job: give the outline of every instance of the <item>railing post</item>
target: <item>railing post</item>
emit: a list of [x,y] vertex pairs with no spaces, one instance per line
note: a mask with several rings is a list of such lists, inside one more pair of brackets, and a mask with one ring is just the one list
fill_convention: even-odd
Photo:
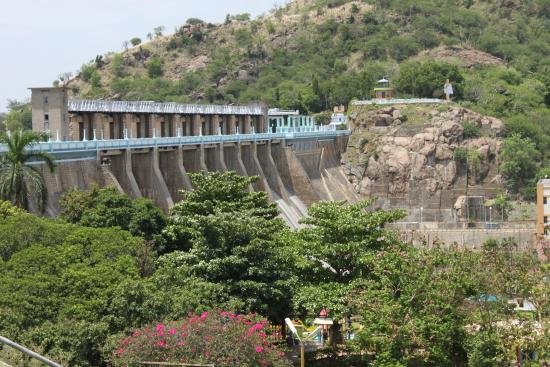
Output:
[[62,366],[44,357],[39,354],[28,349],[8,339],[1,336],[0,337],[0,343],[6,344],[7,345],[19,351],[32,358],[36,359],[41,362],[51,367],[60,367]]

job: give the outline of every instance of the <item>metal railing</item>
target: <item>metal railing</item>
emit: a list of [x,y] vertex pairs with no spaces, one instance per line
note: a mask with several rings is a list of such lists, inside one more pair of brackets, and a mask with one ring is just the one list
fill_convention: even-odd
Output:
[[419,98],[413,98],[399,99],[390,98],[386,99],[382,99],[360,100],[352,101],[352,105],[380,105],[401,104],[437,104],[445,102],[441,99]]
[[18,350],[24,354],[41,362],[47,365],[47,366],[56,367],[62,367],[61,365],[54,362],[45,357],[22,346],[4,337],[0,336],[0,344],[4,344],[9,346],[17,350]]
[[[324,138],[342,136],[346,136],[352,133],[348,130],[337,130],[333,131],[294,132],[282,133],[265,133],[222,135],[189,136],[171,137],[138,138],[103,140],[65,141],[53,141],[37,143],[30,147],[28,151],[57,153],[78,152],[133,148],[134,149],[156,147],[163,147],[220,143],[265,141],[281,139],[295,139]],[[0,154],[7,152],[8,149],[6,145],[0,145]]]
[[140,101],[113,101],[91,100],[69,100],[67,109],[71,112],[91,112],[114,113],[155,113],[162,114],[166,113],[173,114],[197,114],[240,115],[249,115],[262,116],[265,110],[260,106],[241,106],[219,105],[210,105],[190,104],[166,103]]

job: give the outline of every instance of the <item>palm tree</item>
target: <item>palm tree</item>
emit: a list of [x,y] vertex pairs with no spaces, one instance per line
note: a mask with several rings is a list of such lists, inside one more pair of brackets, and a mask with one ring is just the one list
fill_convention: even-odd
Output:
[[43,213],[47,200],[47,191],[45,183],[41,173],[38,169],[28,164],[31,160],[44,161],[51,173],[54,171],[55,165],[53,158],[49,154],[42,152],[31,152],[27,149],[37,143],[47,139],[47,134],[21,130],[10,134],[0,134],[0,144],[5,144],[7,147],[7,151],[3,153],[0,152],[0,199],[11,201],[16,206],[28,210],[29,208],[29,199],[34,196],[37,200],[38,209]]

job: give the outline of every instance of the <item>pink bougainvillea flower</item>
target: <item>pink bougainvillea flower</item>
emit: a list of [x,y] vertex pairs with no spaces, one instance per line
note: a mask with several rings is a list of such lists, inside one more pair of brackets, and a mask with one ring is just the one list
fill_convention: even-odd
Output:
[[173,328],[169,330],[169,334],[171,335],[175,335],[177,331],[175,328]]
[[200,317],[201,320],[205,320],[207,318],[208,314],[208,312],[203,312]]
[[158,347],[166,347],[166,342],[165,340],[161,340],[157,342],[156,345]]

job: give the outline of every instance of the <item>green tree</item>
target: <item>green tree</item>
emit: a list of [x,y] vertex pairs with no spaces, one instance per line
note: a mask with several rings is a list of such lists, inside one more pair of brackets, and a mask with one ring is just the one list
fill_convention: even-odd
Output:
[[126,194],[120,193],[113,187],[103,188],[95,186],[91,190],[87,191],[72,190],[64,194],[60,200],[61,217],[71,223],[92,227],[119,227],[130,232],[134,235],[143,237],[148,240],[153,239],[162,232],[165,225],[166,219],[161,210],[155,206],[150,199],[131,199]]
[[39,169],[28,164],[34,160],[40,160],[45,163],[50,172],[54,171],[55,165],[53,159],[49,154],[42,152],[32,152],[28,149],[38,142],[46,140],[47,135],[28,131],[17,131],[8,135],[4,134],[0,135],[0,143],[7,145],[7,152],[0,157],[0,198],[11,202],[18,207],[28,210],[31,197],[35,199],[39,210],[43,212],[47,199],[47,188],[41,173]]
[[[138,316],[129,308],[122,312],[111,307],[121,285],[139,278],[139,255],[142,241],[119,229],[105,229],[85,228],[56,221],[37,218],[29,221],[30,214],[23,214],[25,231],[17,230],[22,221],[0,221],[4,229],[19,234],[11,238],[22,243],[29,232],[38,236],[37,241],[17,251],[0,265],[0,334],[15,339],[65,365],[94,366],[101,365],[100,349],[109,334],[120,332],[128,325],[133,324]],[[155,307],[154,296],[142,305],[158,311],[158,303]],[[144,311],[142,318],[150,321]]]
[[515,134],[504,141],[500,154],[501,165],[500,166],[500,171],[507,180],[508,185],[513,191],[518,192],[520,188],[524,187],[536,174],[538,168],[537,161],[540,155],[536,148],[534,143],[528,138],[524,138],[520,135]]
[[419,97],[426,97],[428,98],[439,97],[443,95],[443,85],[448,78],[453,85],[455,99],[462,97],[462,83],[464,79],[457,66],[441,62],[427,61],[425,62],[411,61],[401,64],[398,78],[395,81],[397,88],[400,92],[413,95]]
[[142,43],[142,41],[139,37],[135,37],[131,39],[130,42],[133,46],[137,46]]
[[180,271],[184,272],[190,277],[195,277],[211,283],[220,285],[232,299],[233,308],[239,311],[254,311],[266,316],[275,321],[279,322],[289,313],[291,288],[290,283],[292,279],[289,267],[281,253],[281,246],[275,238],[285,227],[274,204],[270,202],[265,192],[250,192],[249,187],[257,178],[242,177],[233,172],[196,173],[191,175],[194,191],[185,192],[185,199],[172,208],[165,232],[171,249],[180,249],[186,251],[181,254]]
[[123,77],[127,74],[125,69],[123,56],[120,54],[116,54],[118,55],[113,56],[110,62],[110,70],[113,75],[117,77]]
[[351,299],[355,286],[369,275],[371,270],[365,265],[367,260],[377,252],[397,241],[393,233],[385,228],[386,224],[396,221],[405,215],[402,211],[369,210],[370,201],[350,205],[340,202],[323,202],[315,204],[309,209],[309,217],[303,220],[306,227],[288,235],[287,241],[290,245],[290,251],[296,262],[296,271],[300,276],[302,286],[295,294],[294,300],[296,312],[315,317],[323,307],[328,309],[335,322],[332,329],[337,334],[339,326],[337,320],[352,313]]
[[146,64],[148,75],[151,78],[157,78],[162,76],[163,74],[163,66],[164,62],[162,58],[158,57],[154,57]]
[[4,127],[4,130],[10,131],[25,130],[32,130],[32,113],[30,103],[13,100],[8,100],[8,113],[4,117],[1,123]]
[[372,273],[361,286],[354,305],[361,315],[363,328],[357,337],[357,344],[375,354],[374,365],[395,366],[453,366],[466,357],[463,345],[466,335],[464,314],[461,308],[465,298],[469,296],[469,276],[460,276],[463,266],[468,266],[467,257],[437,249],[424,251],[416,249],[404,244],[398,244],[376,253],[367,261]]

